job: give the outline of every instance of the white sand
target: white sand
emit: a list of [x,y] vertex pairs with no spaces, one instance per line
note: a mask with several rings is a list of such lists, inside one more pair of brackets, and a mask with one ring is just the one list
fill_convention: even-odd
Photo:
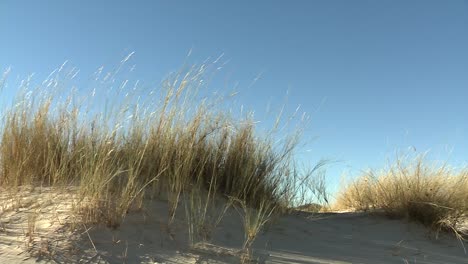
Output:
[[[194,263],[239,263],[238,253],[243,241],[243,227],[238,213],[234,210],[228,211],[213,236],[211,243],[200,244],[190,249],[187,239],[188,235],[182,205],[170,230],[167,224],[167,206],[165,202],[159,201],[148,202],[143,211],[130,213],[119,228],[115,230],[104,227],[93,227],[86,233],[83,226],[78,226],[81,233],[71,232],[69,224],[74,222],[71,213],[73,198],[73,190],[59,193],[45,188],[40,193],[37,189],[33,191],[22,190],[21,197],[9,194],[4,189],[0,196],[0,263]],[[468,255],[465,254],[460,241],[448,234],[440,235],[438,239],[422,226],[402,220],[390,220],[380,216],[372,216],[361,213],[331,213],[315,214],[299,213],[294,215],[284,216],[269,225],[258,237],[253,247],[254,258],[260,263],[432,263],[468,263]]]

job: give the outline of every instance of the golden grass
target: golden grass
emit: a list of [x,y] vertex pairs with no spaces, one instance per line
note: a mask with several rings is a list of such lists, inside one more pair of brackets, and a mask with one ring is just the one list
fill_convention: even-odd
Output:
[[352,208],[358,210],[383,210],[389,217],[405,217],[436,229],[458,230],[459,225],[466,219],[468,210],[468,169],[458,171],[450,168],[446,165],[432,165],[425,161],[422,155],[415,159],[403,158],[398,160],[389,169],[378,172],[370,171],[346,185],[339,193],[335,206],[337,208]]
[[[79,103],[78,94],[63,87],[54,89],[61,81],[59,76],[45,80],[42,86],[32,89],[26,85],[16,98],[12,107],[7,109],[0,125],[0,187],[17,187],[26,185],[63,187],[68,186],[77,186],[81,195],[76,207],[82,218],[83,224],[104,222],[107,226],[116,228],[130,210],[141,207],[145,197],[155,198],[162,195],[169,203],[169,225],[174,219],[178,206],[184,200],[190,228],[192,240],[203,240],[209,238],[211,232],[207,227],[214,228],[222,216],[210,211],[211,206],[222,197],[228,202],[220,207],[237,206],[245,210],[249,207],[256,208],[261,212],[256,223],[245,229],[248,234],[256,234],[275,209],[287,208],[300,198],[295,190],[313,177],[313,173],[299,175],[293,157],[302,132],[300,128],[278,143],[275,133],[276,127],[260,135],[256,131],[253,115],[249,113],[241,119],[232,118],[216,104],[216,100],[202,99],[197,97],[207,66],[201,65],[173,74],[157,89],[132,95],[132,89],[121,99],[104,103],[115,107],[93,112],[94,92]],[[252,243],[254,236],[246,235],[248,246]],[[253,215],[245,214],[249,223]],[[127,80],[120,86],[125,88]],[[131,98],[147,98],[142,100]]]

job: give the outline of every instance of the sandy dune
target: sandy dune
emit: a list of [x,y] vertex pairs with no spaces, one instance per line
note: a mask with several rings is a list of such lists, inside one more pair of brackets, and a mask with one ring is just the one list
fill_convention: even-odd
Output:
[[[243,241],[243,228],[239,214],[234,210],[228,211],[213,235],[211,243],[198,244],[189,248],[187,240],[188,235],[182,205],[170,229],[167,224],[167,205],[162,201],[149,201],[143,210],[130,213],[119,228],[114,230],[104,227],[89,227],[77,225],[72,229],[70,225],[74,223],[71,211],[73,204],[73,190],[58,192],[47,189],[40,190],[22,190],[20,197],[3,191],[0,199],[0,263],[239,263],[239,250]],[[357,213],[324,213],[318,214],[298,213],[279,218],[266,227],[254,243],[253,252],[256,263],[415,263],[468,263],[468,257],[459,241],[449,234],[441,234],[438,239],[422,226],[402,220],[390,220],[380,216]]]

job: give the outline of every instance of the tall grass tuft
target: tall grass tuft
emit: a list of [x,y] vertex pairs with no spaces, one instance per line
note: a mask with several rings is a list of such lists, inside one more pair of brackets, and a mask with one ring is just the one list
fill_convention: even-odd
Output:
[[[3,117],[0,129],[0,185],[17,187],[23,185],[60,186],[74,186],[78,188],[80,196],[78,207],[85,223],[103,223],[115,228],[129,211],[144,206],[144,199],[162,196],[169,202],[169,225],[173,220],[179,206],[184,201],[193,240],[205,240],[211,235],[206,226],[216,226],[222,216],[209,212],[221,197],[226,203],[222,205],[222,212],[235,201],[246,212],[253,208],[260,213],[257,218],[246,213],[247,246],[252,244],[255,234],[274,212],[286,208],[299,199],[294,190],[313,177],[311,173],[300,178],[294,162],[294,152],[298,144],[302,130],[298,129],[282,142],[275,137],[276,127],[263,134],[258,133],[253,115],[249,113],[239,118],[232,117],[213,99],[199,97],[198,92],[203,88],[207,65],[191,67],[171,75],[158,88],[147,90],[129,86],[128,80],[110,82],[119,86],[107,89],[107,95],[115,95],[117,99],[113,101],[98,102],[95,89],[87,96],[66,87],[70,79],[60,80],[64,76],[74,78],[73,72],[53,75],[37,87],[32,88],[27,82]],[[116,73],[108,73],[98,81],[108,81]],[[63,72],[63,65],[57,72]]]
[[467,169],[460,171],[454,170],[445,165],[429,164],[422,155],[415,159],[403,158],[398,159],[389,169],[377,172],[370,171],[345,186],[338,195],[336,207],[347,208],[353,208],[359,210],[382,210],[391,217],[405,217],[436,229],[458,230],[461,225],[468,215],[468,173]]

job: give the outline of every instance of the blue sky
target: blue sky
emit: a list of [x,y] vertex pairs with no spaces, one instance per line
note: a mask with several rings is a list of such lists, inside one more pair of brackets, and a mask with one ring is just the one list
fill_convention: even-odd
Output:
[[[38,81],[67,60],[79,69],[83,81],[102,65],[109,67],[115,66],[126,54],[136,51],[131,63],[137,66],[132,74],[147,83],[158,83],[170,72],[178,69],[184,62],[199,63],[210,56],[213,60],[223,53],[224,69],[218,72],[218,78],[229,84],[211,88],[222,91],[238,82],[238,101],[250,109],[262,114],[270,101],[273,106],[280,106],[288,91],[288,110],[292,111],[299,105],[311,115],[311,122],[304,139],[310,143],[298,153],[300,160],[313,164],[319,157],[340,161],[329,166],[328,175],[331,188],[336,188],[342,173],[357,175],[361,169],[380,167],[398,151],[414,147],[420,152],[429,150],[433,158],[446,160],[455,165],[465,164],[468,156],[468,46],[468,1],[430,1],[200,1],[0,1],[0,70],[11,66],[11,79],[22,78],[35,71]],[[255,85],[249,85],[258,77]]]

